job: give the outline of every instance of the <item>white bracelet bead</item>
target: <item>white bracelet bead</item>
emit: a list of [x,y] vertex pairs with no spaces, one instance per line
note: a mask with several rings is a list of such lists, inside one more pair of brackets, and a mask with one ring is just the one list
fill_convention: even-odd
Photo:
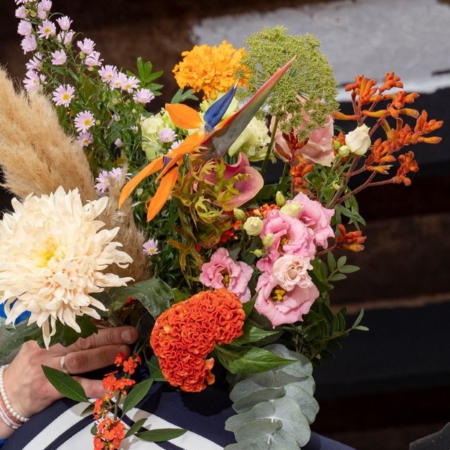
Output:
[[28,418],[24,417],[15,411],[10,402],[7,396],[4,386],[4,382],[3,378],[4,370],[10,365],[5,365],[1,367],[0,368],[0,394],[3,400],[3,402],[7,410],[11,415],[13,417],[21,422],[25,422],[29,420]]
[[4,409],[2,404],[0,402],[0,417],[5,424],[9,427],[15,430],[19,428],[22,425],[13,421],[9,418],[7,413]]

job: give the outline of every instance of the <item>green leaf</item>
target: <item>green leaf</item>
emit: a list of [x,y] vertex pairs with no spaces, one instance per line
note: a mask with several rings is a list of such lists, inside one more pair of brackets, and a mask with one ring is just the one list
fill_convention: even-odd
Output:
[[176,288],[172,289],[172,290],[174,298],[174,303],[178,303],[182,301],[186,300],[191,296],[189,293],[183,292]]
[[215,346],[215,352],[218,359],[225,368],[234,374],[243,373],[258,373],[267,371],[278,367],[296,362],[295,360],[286,359],[278,356],[270,351],[256,347],[246,347],[234,348],[231,346]]
[[82,411],[81,416],[87,415],[92,413],[94,409],[95,406],[94,403],[91,403]]
[[240,346],[245,344],[254,343],[259,341],[265,338],[276,335],[281,335],[281,332],[272,330],[268,331],[264,330],[253,325],[249,323],[245,323],[243,329],[243,335],[233,341],[233,345]]
[[361,269],[357,266],[351,265],[347,265],[342,267],[338,270],[342,273],[347,273],[345,274],[353,273],[360,270]]
[[125,398],[124,403],[122,409],[124,415],[133,408],[143,399],[150,389],[152,385],[154,380],[150,378],[134,386],[130,391]]
[[353,328],[354,328],[360,324],[364,315],[364,309],[361,309],[352,327]]
[[336,269],[336,261],[332,252],[328,252],[327,255],[327,259],[328,265],[330,272],[334,272]]
[[136,433],[135,436],[143,440],[150,442],[162,442],[174,439],[179,437],[188,431],[185,429],[164,428],[160,429],[152,430],[149,431]]
[[147,280],[140,282],[134,284],[126,287],[114,288],[109,291],[115,305],[115,310],[123,306],[129,298],[137,298],[155,319],[164,311],[169,308],[174,297],[171,287],[161,280],[157,278],[152,278]]
[[91,427],[90,432],[91,434],[95,436],[97,434],[98,430],[98,428],[97,423],[93,423],[95,424]]
[[243,308],[245,313],[246,318],[247,316],[248,318],[253,310],[254,304],[256,300],[257,296],[257,294],[255,294],[251,299],[243,304]]
[[337,262],[337,268],[340,269],[344,266],[345,266],[345,265],[347,261],[347,257],[345,256],[343,256],[339,258]]
[[80,402],[87,402],[89,401],[83,388],[80,383],[73,379],[71,376],[60,371],[46,366],[42,366],[42,368],[46,377],[53,386],[64,396],[75,401]]
[[16,351],[21,347],[23,343],[29,340],[37,340],[42,337],[42,330],[34,323],[30,325],[26,323],[21,323],[15,327],[3,326],[0,327],[0,361],[5,361],[9,355]]
[[[59,344],[63,345],[64,347],[68,347],[74,343],[80,338],[86,338],[99,331],[92,321],[91,317],[87,315],[82,316],[77,316],[75,319],[81,330],[80,334],[72,328],[57,321],[56,326],[56,333],[51,339],[50,345]],[[41,347],[44,347],[43,339],[39,336],[38,342]]]
[[339,281],[343,280],[347,278],[346,275],[338,273],[337,273],[333,275],[328,279],[331,281]]
[[135,434],[143,425],[146,421],[147,419],[145,416],[144,418],[137,420],[128,430],[125,436],[125,438],[127,438]]
[[245,412],[249,410],[254,406],[259,403],[276,399],[284,396],[286,392],[284,387],[276,387],[270,388],[262,389],[255,391],[245,396],[240,398],[233,403],[233,408],[236,412],[241,413]]
[[369,331],[369,328],[365,326],[360,325],[352,328],[354,330],[365,331]]

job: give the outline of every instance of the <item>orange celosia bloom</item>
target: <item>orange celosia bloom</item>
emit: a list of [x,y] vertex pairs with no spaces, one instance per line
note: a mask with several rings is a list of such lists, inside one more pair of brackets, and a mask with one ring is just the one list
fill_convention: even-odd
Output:
[[[236,83],[236,72],[240,69],[245,69],[241,64],[242,57],[245,52],[245,48],[236,49],[229,43],[224,40],[220,46],[211,46],[206,45],[196,46],[190,51],[182,52],[183,60],[172,69],[176,80],[180,88],[190,87],[196,92],[203,91],[205,98],[216,99],[216,90],[222,93],[226,92]],[[245,86],[246,84],[245,79],[241,79],[239,84]]]
[[155,354],[159,359],[161,370],[167,381],[174,386],[179,386],[183,391],[198,392],[214,382],[214,376],[211,371],[214,364],[214,358],[205,359],[207,355],[213,350],[216,343],[221,344],[230,343],[242,334],[245,315],[242,305],[237,296],[225,289],[221,289],[213,291],[203,291],[182,302],[177,303],[158,317],[151,335],[150,342]]

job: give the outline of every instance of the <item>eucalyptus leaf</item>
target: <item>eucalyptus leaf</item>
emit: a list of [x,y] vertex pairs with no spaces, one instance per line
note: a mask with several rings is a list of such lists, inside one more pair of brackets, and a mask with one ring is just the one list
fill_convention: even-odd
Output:
[[143,399],[150,389],[153,383],[153,379],[151,378],[141,382],[133,387],[130,391],[125,398],[124,403],[122,408],[123,414],[127,413],[129,411],[133,408]]
[[319,404],[315,398],[311,394],[301,387],[300,383],[292,383],[285,386],[285,396],[297,402],[300,407],[302,412],[305,416],[309,424],[313,423],[317,414],[319,411]]
[[260,419],[246,423],[234,431],[236,441],[240,442],[246,440],[251,440],[257,438],[265,441],[269,441],[271,436],[277,431],[281,429],[283,426],[282,422],[278,420],[274,420],[267,418],[263,418],[265,419]]
[[143,440],[150,442],[162,442],[171,440],[180,437],[188,431],[186,429],[164,428],[159,429],[151,430],[148,431],[136,433],[135,436]]
[[64,396],[75,401],[80,402],[87,402],[89,401],[85,392],[83,388],[80,383],[73,379],[71,376],[60,371],[46,366],[42,366],[42,368],[46,377],[53,386]]
[[284,396],[286,392],[285,387],[278,387],[274,388],[270,388],[262,389],[252,392],[245,396],[237,400],[233,404],[233,408],[236,412],[241,413],[245,412],[249,410],[254,406],[259,403],[276,399]]

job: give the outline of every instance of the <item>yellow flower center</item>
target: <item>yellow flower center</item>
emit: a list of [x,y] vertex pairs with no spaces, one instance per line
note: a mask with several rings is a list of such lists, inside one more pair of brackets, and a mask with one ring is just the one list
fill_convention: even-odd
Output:
[[230,277],[229,273],[225,270],[221,272],[221,273],[223,277],[222,282],[225,288],[228,288],[230,281]]
[[37,259],[38,263],[37,266],[42,268],[47,267],[48,263],[54,258],[61,257],[61,252],[53,238],[49,237],[45,242],[43,248],[37,250]]
[[283,301],[286,291],[279,286],[276,286],[272,291],[270,297],[271,300],[276,302],[280,302]]

